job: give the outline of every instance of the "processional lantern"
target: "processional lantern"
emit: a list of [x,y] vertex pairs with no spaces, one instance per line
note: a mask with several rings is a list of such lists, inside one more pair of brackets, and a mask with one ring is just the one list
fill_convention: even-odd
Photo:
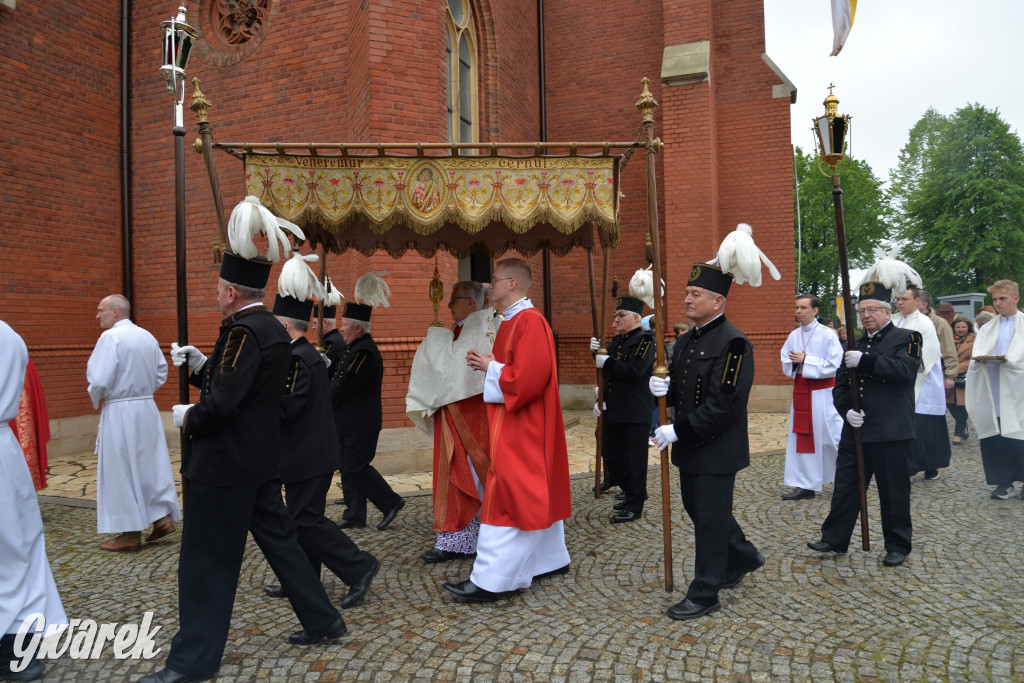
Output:
[[845,159],[847,139],[849,134],[851,117],[847,115],[841,115],[837,113],[839,100],[832,92],[834,85],[829,85],[829,95],[824,99],[825,114],[814,119],[812,128],[817,140],[819,152],[819,169],[822,162],[826,164],[834,174],[839,164]]
[[198,35],[198,31],[186,22],[186,8],[181,5],[175,18],[161,22],[161,27],[163,34],[163,59],[164,63],[160,70],[166,79],[168,92],[175,94],[176,102],[183,102],[184,95],[185,72],[194,42]]

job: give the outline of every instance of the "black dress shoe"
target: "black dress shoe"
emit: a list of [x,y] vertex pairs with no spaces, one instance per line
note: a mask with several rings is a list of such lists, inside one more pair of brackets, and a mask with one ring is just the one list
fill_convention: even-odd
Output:
[[498,599],[498,594],[481,588],[474,584],[468,579],[457,584],[445,583],[442,586],[456,597],[467,602],[474,602],[487,603],[494,602]]
[[568,574],[570,570],[570,564],[563,565],[565,566],[534,576],[534,580],[552,577],[555,576]]
[[139,679],[138,683],[193,683],[207,680],[207,677],[199,677],[181,673],[165,667],[164,669],[154,674],[151,674]]
[[365,522],[362,523],[356,522],[350,519],[343,518],[337,525],[339,529],[360,528],[365,528]]
[[33,681],[41,679],[45,672],[45,663],[39,659],[32,659],[25,668],[18,672],[3,673],[6,667],[9,672],[9,665],[5,667],[0,667],[0,680],[7,681]]
[[284,598],[288,596],[282,586],[275,585],[269,585],[263,587],[263,592],[266,596],[274,598]]
[[[614,486],[608,483],[602,483],[600,487],[600,491],[603,493],[607,491]],[[591,487],[592,491],[596,492],[596,491],[595,487]]]
[[392,523],[400,510],[404,507],[406,503],[404,498],[401,498],[398,504],[384,515],[382,521],[377,526],[377,530],[384,530]]
[[906,558],[905,554],[895,551],[888,551],[883,559],[883,564],[886,566],[899,566],[903,564]]
[[345,505],[347,504],[345,498],[339,498],[341,499],[336,499],[334,502],[335,505]]
[[618,501],[624,501],[626,497],[624,493],[618,493],[613,497]]
[[380,568],[380,562],[375,559],[373,567],[362,577],[351,586],[347,595],[339,604],[341,609],[348,609],[356,606],[365,596],[368,591],[373,580]]
[[717,611],[721,608],[720,602],[716,602],[710,605],[701,605],[694,602],[687,598],[671,607],[667,611],[667,615],[671,618],[677,620],[689,620],[698,618],[710,613]]
[[759,551],[754,561],[747,567],[741,570],[731,572],[727,572],[720,586],[720,589],[730,589],[740,584],[746,575],[762,567],[765,563],[765,558]]
[[641,513],[628,510],[622,510],[611,517],[611,523],[624,523],[636,521],[636,520],[641,518]]
[[289,642],[295,645],[306,646],[316,644],[324,640],[336,640],[347,634],[347,628],[343,619],[339,616],[323,633],[316,636],[311,636],[304,630],[299,631],[292,634],[287,638]]
[[797,487],[788,493],[782,495],[781,498],[788,501],[807,499],[813,499],[816,495],[815,491]]
[[816,542],[808,542],[807,547],[817,552],[825,553],[826,552],[833,552],[839,554],[845,554],[847,550],[840,550],[823,541]]
[[469,557],[473,554],[462,553],[453,551],[449,551],[437,548],[434,548],[421,555],[421,559],[428,564],[441,563],[456,559]]
[[618,511],[625,509],[626,504],[624,500],[623,501],[617,502],[613,504],[612,509]]

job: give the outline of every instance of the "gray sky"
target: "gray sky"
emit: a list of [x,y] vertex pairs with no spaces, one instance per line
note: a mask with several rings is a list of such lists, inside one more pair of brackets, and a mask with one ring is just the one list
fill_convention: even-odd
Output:
[[835,83],[840,113],[851,114],[851,155],[870,164],[876,175],[885,182],[908,138],[909,130],[930,106],[945,116],[973,101],[995,110],[1019,137],[1024,133],[1024,89],[1020,72],[1020,32],[1024,22],[1024,0],[860,0],[851,34],[839,56],[830,57],[833,35],[829,0],[764,0],[767,54],[798,88],[797,104],[791,106],[792,142],[807,151],[812,146],[811,119],[822,114],[829,83]]

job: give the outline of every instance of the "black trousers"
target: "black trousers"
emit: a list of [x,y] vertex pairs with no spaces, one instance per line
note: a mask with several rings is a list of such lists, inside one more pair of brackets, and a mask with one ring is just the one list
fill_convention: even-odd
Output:
[[342,487],[347,506],[342,518],[361,525],[366,523],[367,499],[383,513],[391,511],[402,501],[401,497],[393,491],[384,478],[371,464],[375,455],[379,432],[369,434],[339,435],[339,444],[341,460]]
[[[908,465],[913,439],[889,442],[863,442],[866,486],[875,477],[878,492],[885,550],[906,554],[911,552],[912,525],[910,511],[910,486]],[[846,552],[859,512],[859,486],[854,444],[842,441],[838,450],[836,476],[830,511],[821,528],[821,539],[837,550]]]
[[649,424],[610,423],[606,421],[603,428],[602,454],[613,478],[609,479],[620,486],[625,496],[625,509],[640,514],[648,497],[646,488],[649,428]]
[[326,498],[333,476],[333,472],[306,480],[285,484],[286,506],[297,527],[299,543],[314,569],[315,575],[320,576],[321,565],[325,565],[349,587],[369,572],[376,560],[370,553],[360,550],[352,540],[334,522],[325,516]]
[[256,486],[232,488],[211,486],[191,481],[184,513],[184,526],[180,549],[178,575],[179,599],[179,629],[172,640],[167,666],[175,671],[199,677],[212,676],[219,670],[226,643],[247,535],[249,531],[279,579],[304,630],[314,636],[323,634],[340,617],[298,543],[296,526],[281,499],[281,481],[272,480]]
[[998,435],[981,439],[980,444],[983,466],[987,485],[997,485],[1019,481],[1024,481],[1024,440],[1011,439]]
[[749,542],[732,514],[735,474],[691,474],[680,471],[680,480],[683,505],[694,526],[695,550],[694,577],[687,591],[687,598],[700,605],[714,604],[726,573],[743,569],[755,563],[758,551],[755,546]]
[[954,426],[953,435],[962,437],[966,434],[967,428],[968,413],[965,406],[951,403],[947,403],[947,408],[949,412],[954,419]]

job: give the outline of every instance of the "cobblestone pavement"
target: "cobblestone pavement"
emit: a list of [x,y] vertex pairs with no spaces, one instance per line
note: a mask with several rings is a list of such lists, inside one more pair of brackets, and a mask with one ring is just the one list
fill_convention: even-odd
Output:
[[[805,548],[805,541],[819,539],[819,527],[828,510],[830,487],[815,500],[781,501],[783,457],[777,450],[759,454],[737,478],[735,512],[747,535],[767,557],[767,564],[737,587],[721,593],[722,610],[695,622],[673,622],[664,609],[683,598],[692,568],[693,538],[679,499],[677,478],[671,470],[675,591],[664,591],[659,472],[650,471],[648,507],[641,522],[610,525],[611,497],[594,498],[586,475],[572,481],[573,515],[565,527],[573,567],[569,575],[536,581],[532,588],[493,605],[456,604],[439,584],[468,577],[471,561],[425,566],[417,557],[432,546],[429,496],[414,496],[392,526],[381,533],[371,526],[351,533],[352,538],[383,561],[366,602],[344,614],[350,633],[337,644],[295,648],[284,637],[300,627],[286,602],[262,597],[260,587],[276,581],[251,539],[240,579],[226,655],[218,681],[476,681],[933,680],[1024,681],[1024,499],[991,500],[983,478],[976,439],[954,450],[953,463],[936,481],[913,480],[914,550],[903,567],[885,568],[875,488],[868,491],[872,551],[863,553],[855,541],[848,556],[821,555]],[[109,646],[96,661],[63,658],[48,664],[47,681],[128,681],[161,668],[177,625],[175,577],[179,534],[130,554],[99,551],[93,509],[43,502],[49,556],[69,617],[138,624],[146,611],[153,611],[160,654],[155,660],[116,660]],[[325,587],[337,602],[346,589],[333,575],[325,574]],[[572,430],[593,431],[593,423],[582,419]]]

